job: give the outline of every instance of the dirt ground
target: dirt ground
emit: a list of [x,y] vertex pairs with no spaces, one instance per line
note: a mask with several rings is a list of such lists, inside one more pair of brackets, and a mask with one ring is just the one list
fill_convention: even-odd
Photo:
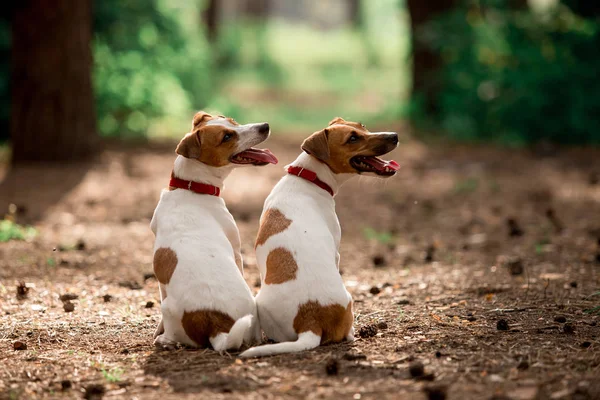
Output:
[[[0,399],[108,397],[147,399],[203,398],[494,399],[600,399],[600,316],[588,311],[600,304],[600,251],[600,151],[540,147],[533,151],[470,146],[446,146],[407,141],[392,155],[403,167],[395,177],[384,181],[360,176],[344,186],[335,200],[342,228],[341,273],[355,301],[356,342],[322,347],[298,354],[242,361],[233,354],[221,356],[210,350],[156,351],[151,337],[159,318],[158,288],[151,268],[153,237],[148,225],[161,189],[166,186],[174,158],[173,145],[110,145],[97,162],[59,167],[39,166],[0,171],[0,214],[13,202],[19,223],[35,225],[39,235],[31,241],[0,242]],[[236,170],[225,184],[224,197],[241,230],[247,283],[258,292],[260,283],[253,250],[263,199],[283,173],[282,168],[299,153],[298,138],[272,139],[268,145],[280,159],[280,165]],[[16,294],[20,282],[26,283],[25,295]]]

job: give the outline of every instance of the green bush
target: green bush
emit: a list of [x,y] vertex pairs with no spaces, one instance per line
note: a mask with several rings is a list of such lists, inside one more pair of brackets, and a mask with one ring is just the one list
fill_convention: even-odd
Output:
[[509,8],[503,0],[481,2],[471,1],[430,23],[419,35],[431,48],[442,56],[443,66],[438,77],[442,88],[436,100],[438,108],[437,123],[454,138],[462,140],[490,140],[514,144],[530,143],[543,139],[565,144],[586,143],[600,144],[600,80],[595,76],[600,69],[600,25],[598,21],[582,19],[563,6],[548,10],[543,14]]
[[[94,81],[99,129],[104,135],[138,135],[145,134],[151,121],[162,117],[177,118],[189,117],[190,110],[203,106],[209,97],[212,89],[210,78],[211,68],[209,47],[199,29],[197,21],[200,14],[192,2],[178,2],[176,7],[166,0],[133,0],[125,2],[117,0],[95,1],[94,20]],[[188,24],[182,15],[186,15],[191,18]]]

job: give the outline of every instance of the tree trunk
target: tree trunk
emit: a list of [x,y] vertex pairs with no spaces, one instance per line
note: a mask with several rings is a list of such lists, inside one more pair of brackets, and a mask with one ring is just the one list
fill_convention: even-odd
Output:
[[267,19],[269,10],[269,0],[247,0],[246,5],[246,14],[257,21],[263,21]]
[[361,0],[348,0],[348,8],[349,18],[353,27],[356,29],[361,29],[363,24],[362,23]]
[[411,18],[412,49],[413,55],[413,86],[412,90],[413,96],[418,95],[424,96],[425,105],[425,109],[428,114],[435,114],[436,110],[436,98],[439,87],[435,74],[439,69],[441,62],[439,54],[435,54],[426,47],[418,37],[419,32],[422,26],[441,13],[452,9],[456,0],[431,0],[427,1],[419,0],[406,0]]
[[208,3],[202,14],[202,19],[206,30],[207,40],[211,43],[215,43],[218,36],[219,10],[219,0],[208,0]]
[[588,18],[592,19],[596,18],[600,18],[600,2],[596,0],[563,0],[562,3],[569,7],[574,13],[584,18]]
[[92,17],[91,0],[28,0],[14,7],[12,22],[11,95],[11,116],[10,127],[12,143],[13,164],[32,161],[63,161],[84,159],[92,154],[98,147],[94,101],[91,79],[91,68],[92,64],[91,43]]

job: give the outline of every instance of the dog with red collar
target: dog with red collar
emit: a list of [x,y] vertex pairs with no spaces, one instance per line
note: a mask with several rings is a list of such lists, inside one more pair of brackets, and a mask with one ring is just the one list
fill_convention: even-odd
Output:
[[303,152],[287,169],[288,174],[279,181],[265,201],[259,232],[256,241],[256,255],[261,277],[261,288],[256,300],[261,327],[267,336],[279,343],[251,348],[242,353],[240,357],[254,357],[307,350],[326,343],[354,340],[352,300],[339,273],[339,247],[341,232],[335,209],[334,196],[345,181],[361,173],[383,177],[393,176],[400,167],[395,161],[385,161],[377,157],[396,149],[398,142],[398,134],[391,132],[370,133],[362,124],[335,118],[326,129],[315,132],[302,143]]
[[232,119],[200,112],[194,116],[192,131],[183,138],[176,149],[177,156],[168,189],[163,190],[151,222],[151,228],[155,235],[153,268],[160,287],[162,319],[154,334],[156,346],[171,348],[178,343],[194,347],[211,347],[218,351],[237,349],[244,343],[251,343],[260,339],[260,330],[254,298],[243,277],[243,268],[238,227],[220,195],[225,179],[235,167],[243,165],[259,165],[276,164],[277,160],[270,150],[252,148],[269,137],[270,129],[267,123],[240,125]]

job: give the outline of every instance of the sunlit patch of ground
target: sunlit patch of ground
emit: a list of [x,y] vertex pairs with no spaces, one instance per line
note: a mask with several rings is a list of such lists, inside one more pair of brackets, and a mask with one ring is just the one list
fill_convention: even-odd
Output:
[[[600,304],[600,264],[595,260],[600,232],[600,184],[594,182],[600,152],[565,150],[544,157],[525,151],[456,146],[444,148],[409,141],[392,155],[403,166],[396,177],[383,181],[361,177],[347,184],[335,199],[342,228],[341,271],[355,302],[357,342],[322,347],[314,351],[255,360],[239,360],[233,355],[220,356],[209,350],[158,352],[152,347],[152,333],[160,317],[157,284],[151,275],[153,237],[147,226],[161,189],[166,186],[174,156],[172,146],[108,149],[98,163],[60,168],[33,167],[8,173],[0,186],[0,213],[11,203],[17,204],[17,222],[34,225],[39,235],[30,242],[14,241],[0,244],[0,398],[70,397],[103,392],[118,398],[192,398],[200,394],[214,398],[427,398],[427,391],[447,393],[448,398],[558,398],[598,398],[600,328],[598,315],[585,312]],[[280,166],[238,169],[229,179],[223,194],[241,230],[247,283],[257,292],[259,283],[253,247],[263,200],[299,150],[298,140],[270,140],[269,146],[280,159]],[[509,217],[523,234],[509,237]],[[17,297],[19,281],[30,288],[25,296]],[[14,350],[16,341],[27,345],[27,350]],[[65,302],[73,305],[73,312],[65,312]],[[78,296],[63,302],[60,295]]]

